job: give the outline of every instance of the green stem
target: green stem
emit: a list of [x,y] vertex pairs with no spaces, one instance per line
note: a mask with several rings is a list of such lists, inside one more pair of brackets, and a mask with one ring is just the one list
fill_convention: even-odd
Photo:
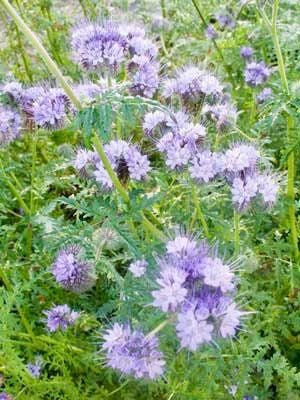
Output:
[[124,383],[114,390],[108,394],[107,395],[106,397],[109,397],[113,395],[123,389],[130,381],[131,380],[126,380]]
[[159,240],[166,241],[167,239],[166,235],[153,225],[149,220],[144,214],[142,211],[142,222],[144,226],[147,230],[153,234],[153,236],[157,237]]
[[192,196],[194,205],[196,209],[197,215],[201,224],[203,228],[204,233],[207,238],[209,237],[209,231],[208,226],[204,217],[204,215],[201,209],[200,200],[197,195],[197,193],[195,188],[193,185],[192,190]]
[[[211,39],[212,42],[223,63],[227,73],[231,81],[233,81],[233,79],[230,65],[228,65],[225,61],[225,59],[222,52],[215,39]],[[192,0],[192,2],[205,28],[209,27],[202,13],[198,4],[197,0]]]
[[238,211],[234,210],[234,254],[237,255],[239,254],[240,250],[240,213],[239,215]]
[[127,192],[124,188],[119,180],[108,159],[105,153],[103,145],[97,134],[98,133],[95,133],[93,138],[93,142],[101,160],[106,170],[116,189],[125,202],[125,203],[129,203],[129,196]]
[[[287,196],[289,203],[288,210],[290,226],[291,238],[293,249],[293,259],[298,260],[299,255],[297,226],[296,222],[295,195],[294,183],[295,173],[295,155],[293,150],[289,154],[287,163],[288,171]],[[269,19],[264,10],[259,8],[259,4],[257,2],[257,7],[272,37],[273,42],[278,63],[279,72],[283,89],[288,97],[290,93],[289,86],[283,57],[280,45],[277,27],[277,20],[279,8],[279,0],[274,0],[272,12],[272,20]],[[294,128],[294,120],[289,114],[287,117],[287,135],[288,143],[290,143],[292,138],[292,131]]]
[[160,3],[162,15],[163,18],[166,18],[167,15],[166,10],[165,0],[160,0]]
[[146,338],[150,338],[163,329],[166,325],[172,321],[171,317],[170,319],[168,319],[164,321],[157,326],[151,331],[146,335]]
[[81,109],[81,103],[75,94],[72,88],[68,83],[54,61],[53,61],[40,41],[32,30],[28,26],[24,21],[19,15],[14,8],[9,2],[8,0],[0,0],[0,2],[17,25],[18,27],[24,34],[28,40],[41,56],[50,71],[56,78],[77,109]]
[[[289,155],[287,163],[288,165],[288,180],[287,187],[288,209],[289,218],[290,222],[290,226],[291,240],[293,248],[293,254],[296,261],[299,257],[298,240],[298,236],[295,212],[296,214],[295,203],[295,199],[294,180],[296,171],[295,170],[295,155],[293,150]],[[291,141],[292,130],[294,127],[294,121],[289,115],[287,118],[287,133],[289,141]]]

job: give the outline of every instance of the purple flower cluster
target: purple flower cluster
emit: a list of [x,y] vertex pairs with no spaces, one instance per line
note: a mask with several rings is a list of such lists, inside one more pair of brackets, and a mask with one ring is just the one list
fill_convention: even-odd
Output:
[[0,107],[0,146],[8,144],[13,141],[20,136],[21,126],[21,120],[20,116],[17,112],[10,108]]
[[224,132],[236,125],[238,114],[236,107],[228,101],[223,103],[219,103],[212,105],[205,105],[203,108],[203,114],[207,116],[210,120],[214,122],[218,131]]
[[235,28],[236,23],[233,17],[227,12],[222,12],[218,14],[217,13],[216,18],[217,20],[221,29],[224,29],[231,30]]
[[44,321],[49,332],[54,332],[60,330],[65,331],[68,327],[73,325],[80,315],[80,313],[71,310],[68,305],[60,305],[52,307],[52,308],[43,312],[46,317]]
[[166,155],[166,165],[172,169],[178,169],[186,165],[197,151],[199,147],[203,142],[206,134],[206,128],[201,124],[194,124],[189,121],[189,116],[181,112],[173,114],[172,112],[154,111],[156,112],[146,114],[144,118],[143,127],[145,134],[154,138],[158,150]]
[[157,289],[152,292],[154,300],[152,304],[167,313],[175,313],[177,317],[176,330],[182,347],[195,351],[201,344],[208,343],[219,337],[233,337],[241,323],[239,318],[245,313],[240,311],[233,299],[233,295],[235,287],[235,277],[231,266],[224,263],[208,246],[204,241],[199,242],[185,235],[180,235],[166,244],[166,254],[157,260],[160,272],[156,281]]
[[89,290],[93,286],[95,282],[95,278],[94,269],[93,265],[86,261],[82,260],[80,256],[81,248],[75,245],[71,245],[60,251],[52,267],[52,273],[55,278],[56,282],[61,286],[66,289],[74,292],[79,293]]
[[218,35],[218,34],[213,25],[209,24],[205,30],[205,37],[208,39],[213,40],[217,39]]
[[0,400],[13,400],[13,397],[5,392],[1,392],[0,395]]
[[35,378],[39,378],[41,374],[43,364],[43,360],[41,356],[37,356],[34,362],[29,362],[27,365],[27,369],[31,376]]
[[149,38],[145,37],[145,29],[131,25],[120,25],[110,20],[102,23],[96,22],[97,23],[86,22],[76,27],[73,31],[71,42],[75,61],[79,64],[87,71],[95,71],[101,73],[106,72],[113,73],[117,72],[122,64],[128,69],[131,80],[129,87],[130,92],[135,95],[148,97],[152,97],[158,88],[159,82],[159,64],[157,61],[158,50],[156,46]]
[[182,69],[177,71],[175,74],[175,78],[171,79],[167,79],[164,83],[163,96],[168,98],[175,94],[181,97],[186,107],[187,107],[191,104],[200,103],[205,100],[210,102],[214,102],[221,97],[223,91],[223,87],[217,78],[211,73],[204,69],[201,69],[195,66],[187,66]]
[[243,46],[240,50],[240,53],[241,57],[247,61],[249,61],[251,60],[254,53],[254,51],[252,47],[247,46]]
[[[136,181],[140,181],[145,178],[150,170],[150,163],[147,156],[142,154],[137,147],[122,140],[116,140],[104,145],[105,153],[111,165],[121,182],[126,183],[129,178]],[[104,190],[109,190],[113,188],[113,183],[110,178],[108,173],[98,155],[95,151],[91,151],[79,148],[77,151],[74,162],[74,166],[78,171],[81,174],[85,176],[91,176],[101,185]]]
[[271,70],[269,69],[263,61],[259,62],[254,61],[247,64],[244,73],[245,83],[251,87],[256,87],[261,85],[265,83],[268,79],[271,74]]
[[133,274],[134,277],[140,277],[144,275],[146,271],[148,264],[146,260],[142,259],[143,260],[138,260],[134,262],[131,263],[129,267],[129,271]]
[[163,358],[163,354],[158,350],[158,340],[155,336],[150,334],[146,337],[140,330],[132,330],[128,324],[124,325],[116,323],[103,335],[104,341],[102,347],[103,350],[106,354],[107,365],[114,369],[119,371],[123,374],[127,375],[131,375],[137,378],[155,379],[163,374],[165,362]]
[[102,23],[85,22],[76,27],[73,31],[71,40],[71,44],[75,61],[79,64],[87,71],[96,71],[100,72],[106,69],[116,72],[124,60],[128,51],[128,40],[119,31],[118,27],[113,21],[106,21]]
[[273,92],[271,88],[267,87],[268,88],[264,88],[257,96],[256,99],[258,104],[260,104],[264,103],[268,100],[272,98],[272,96]]

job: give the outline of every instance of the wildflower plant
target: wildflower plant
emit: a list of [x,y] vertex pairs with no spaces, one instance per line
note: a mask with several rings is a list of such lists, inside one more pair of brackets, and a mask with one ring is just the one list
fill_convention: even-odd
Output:
[[[143,3],[135,5],[137,17],[123,16],[114,4],[99,16],[99,6],[90,2],[79,2],[85,18],[67,27],[61,23],[53,24],[53,7],[47,2],[30,6],[36,12],[37,8],[51,23],[45,27],[49,52],[28,25],[28,9],[17,3],[17,10],[6,0],[0,0],[17,36],[27,81],[5,77],[0,87],[0,176],[3,192],[0,199],[3,264],[0,268],[1,313],[0,324],[4,346],[0,351],[1,397],[72,398],[214,398],[271,398],[297,395],[298,376],[291,348],[296,347],[296,274],[289,272],[298,261],[297,227],[294,189],[297,109],[297,99],[290,97],[285,65],[277,32],[278,2],[257,5],[239,2],[230,8],[216,7],[214,2],[193,1],[179,12],[172,4],[160,2],[163,23],[156,25],[154,37],[137,14],[157,19]],[[266,47],[249,40],[253,20],[261,18],[272,38],[276,57],[267,57]],[[42,58],[51,75],[36,79],[23,44],[23,33],[26,40]],[[282,139],[273,132],[281,129],[286,121],[290,148],[275,144]],[[279,189],[286,181],[283,167],[288,159],[287,193],[289,204],[285,204]],[[65,31],[64,45],[59,41],[54,26]],[[278,95],[277,70],[280,74],[284,95]],[[289,218],[283,223],[285,212]]]

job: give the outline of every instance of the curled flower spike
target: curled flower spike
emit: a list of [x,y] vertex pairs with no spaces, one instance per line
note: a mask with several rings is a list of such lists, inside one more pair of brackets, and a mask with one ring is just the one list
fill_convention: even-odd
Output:
[[272,96],[273,92],[271,88],[264,88],[256,97],[258,105],[259,104],[261,104],[272,98]]
[[115,323],[112,328],[107,330],[103,337],[104,342],[103,343],[102,348],[106,355],[107,365],[125,375],[131,375],[137,378],[155,379],[162,375],[164,371],[165,362],[163,358],[163,354],[158,350],[158,340],[154,335],[146,336],[139,330],[132,330],[129,325],[123,325]]
[[75,61],[82,66],[82,68],[88,71],[102,71],[107,69],[111,72],[116,72],[119,68],[121,64],[125,59],[128,49],[128,40],[119,32],[118,27],[113,21],[106,21],[102,23],[84,23],[78,26],[73,30],[71,44]]
[[71,310],[68,305],[59,305],[43,312],[47,318],[44,321],[49,332],[54,332],[58,330],[64,331],[70,326],[74,325],[75,321],[80,317],[80,313]]
[[219,24],[221,29],[226,29],[231,30],[235,28],[236,23],[233,17],[227,12],[222,12],[217,15],[216,18]]
[[21,128],[21,119],[19,114],[12,109],[4,107],[0,107],[0,146],[9,144],[20,136]]
[[218,38],[218,34],[214,27],[210,23],[210,26],[209,24],[205,30],[205,37],[208,39],[213,40],[211,39],[216,39]]
[[94,285],[95,281],[94,267],[89,263],[81,259],[80,256],[81,249],[78,246],[72,245],[60,251],[57,257],[55,262],[52,267],[52,273],[56,280],[59,285],[68,290],[78,293],[80,293],[88,290]]
[[267,67],[263,61],[262,61],[258,63],[256,62],[252,62],[246,65],[246,66],[244,73],[245,83],[251,87],[256,87],[261,85],[265,83],[268,79],[271,74],[271,70]]
[[218,131],[222,132],[222,133],[235,126],[237,121],[238,113],[236,107],[230,103],[226,102],[227,103],[223,103],[212,105],[205,105],[203,108],[203,112],[209,119],[215,123]]
[[194,66],[187,66],[182,69],[177,71],[175,74],[175,78],[166,80],[164,84],[163,95],[164,97],[168,98],[174,95],[180,96],[187,108],[191,105],[201,103],[205,100],[209,102],[215,102],[221,95],[223,91],[223,87],[219,81],[214,75],[207,71]]
[[0,88],[0,92],[9,96],[10,100],[14,101],[15,103],[19,103],[22,97],[23,90],[22,85],[18,82],[9,82],[5,84]]
[[252,47],[247,46],[243,46],[240,50],[240,56],[247,61],[249,61],[251,60],[254,53],[254,51]]
[[[109,160],[113,168],[122,182],[126,182],[130,178],[134,180],[139,181],[145,178],[150,170],[150,163],[147,156],[141,154],[137,147],[122,140],[119,140],[113,141],[103,147]],[[104,189],[112,189],[113,184],[101,161],[100,161],[95,164],[94,176],[95,180],[101,184]]]
[[191,161],[191,165],[189,167],[189,171],[191,175],[197,182],[202,183],[207,183],[214,178],[223,171],[224,167],[224,158],[222,154],[216,152],[212,152],[208,150],[204,150],[206,151],[199,152],[195,154]]
[[27,369],[31,376],[35,378],[39,378],[41,374],[43,364],[43,360],[41,356],[37,356],[34,362],[31,362],[27,364]]
[[129,271],[133,274],[134,277],[140,277],[144,275],[146,271],[146,269],[148,265],[147,261],[143,260],[138,260],[136,261],[131,263],[129,267]]
[[177,314],[176,331],[182,347],[195,351],[201,344],[208,343],[220,337],[234,336],[240,323],[240,317],[245,314],[238,309],[233,300],[233,295],[235,287],[235,276],[233,272],[233,264],[229,265],[225,263],[217,256],[216,251],[211,251],[204,241],[198,241],[185,235],[178,235],[175,239],[167,242],[165,255],[157,260],[160,272],[157,281],[158,289],[152,291],[153,301],[153,306],[160,308],[163,312]]

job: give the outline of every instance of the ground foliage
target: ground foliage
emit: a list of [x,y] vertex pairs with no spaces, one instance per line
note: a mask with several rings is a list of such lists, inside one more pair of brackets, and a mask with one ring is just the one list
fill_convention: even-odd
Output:
[[[129,16],[147,24],[159,44],[163,75],[186,63],[205,62],[231,85],[233,97],[240,111],[238,126],[255,140],[281,176],[283,183],[279,199],[271,213],[254,206],[242,217],[240,226],[242,267],[239,272],[241,301],[248,311],[254,311],[236,340],[220,342],[217,346],[205,346],[195,354],[177,350],[174,333],[167,328],[160,337],[167,356],[168,368],[164,378],[156,382],[126,380],[105,367],[102,355],[97,353],[103,329],[116,318],[141,323],[147,332],[161,322],[162,314],[144,305],[150,303],[147,280],[136,281],[127,270],[130,261],[145,254],[155,264],[152,254],[161,250],[161,243],[140,225],[140,210],[154,212],[157,226],[167,232],[175,226],[202,233],[201,221],[194,217],[195,208],[186,176],[173,174],[160,167],[163,163],[143,137],[140,122],[145,109],[157,107],[157,102],[128,97],[120,98],[112,91],[98,103],[82,110],[68,127],[52,133],[41,130],[23,135],[22,139],[1,150],[0,236],[1,268],[0,358],[1,388],[17,399],[176,399],[181,400],[242,398],[249,396],[265,399],[298,399],[300,383],[299,362],[300,295],[298,262],[293,259],[293,249],[289,239],[288,207],[290,202],[285,195],[286,167],[288,155],[294,150],[296,163],[299,170],[299,98],[300,94],[299,65],[300,6],[297,1],[281,1],[278,26],[291,94],[288,98],[282,89],[273,43],[254,2],[220,1],[197,1],[206,20],[214,22],[213,15],[221,8],[228,7],[237,18],[237,27],[232,31],[223,33],[217,41],[225,62],[204,34],[204,26],[192,3],[180,0],[160,2],[138,1],[95,2],[91,0],[64,2],[43,0],[17,1],[12,2],[29,25],[40,37],[51,55],[69,79],[80,80],[81,72],[71,60],[68,43],[69,29],[83,15],[92,18],[103,16]],[[73,149],[79,144],[91,145],[91,133],[95,128],[105,142],[121,131],[122,137],[134,139],[151,154],[151,163],[157,166],[144,186],[132,186],[130,207],[124,204],[116,194],[101,194],[94,184],[81,179],[72,168]],[[1,25],[0,74],[4,81],[9,73],[22,83],[49,81],[49,74],[45,66],[15,25],[0,7]],[[69,243],[77,243],[84,247],[87,258],[96,265],[98,280],[92,290],[82,295],[70,294],[57,286],[49,270],[58,250]],[[196,189],[208,224],[211,243],[217,243],[221,253],[229,257],[233,254],[233,213],[228,194],[214,183]],[[244,63],[239,54],[240,47],[250,43],[255,49],[257,56],[275,68],[270,82],[274,92],[273,100],[255,110],[254,117],[250,118],[254,91],[243,84]],[[84,313],[73,329],[48,335],[42,322],[43,312],[52,304],[65,304]],[[25,215],[7,184],[7,175],[16,177],[23,200],[33,203],[29,214]],[[42,354],[44,365],[42,375],[36,380],[27,371],[26,366],[38,354]],[[286,136],[286,115],[291,115],[295,123],[288,143]],[[244,138],[234,131],[221,138],[223,144]],[[298,226],[300,201],[296,188],[295,206]],[[128,229],[128,219],[138,226],[138,233]],[[32,143],[37,146],[36,160],[32,159]],[[165,18],[160,26],[157,22],[162,11]],[[299,175],[296,175],[295,188],[299,187]],[[235,395],[229,389],[235,386]]]

